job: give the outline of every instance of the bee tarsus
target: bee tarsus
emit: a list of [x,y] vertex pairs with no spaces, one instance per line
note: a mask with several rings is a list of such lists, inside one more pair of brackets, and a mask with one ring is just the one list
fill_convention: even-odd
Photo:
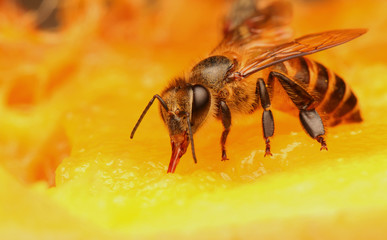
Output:
[[262,123],[263,133],[266,145],[265,152],[264,156],[272,156],[271,150],[270,147],[270,139],[268,139],[274,135],[274,120],[272,112],[270,109],[271,106],[270,97],[266,87],[266,84],[262,78],[259,78],[257,82],[257,87],[256,94],[259,95],[257,98],[259,97],[263,110],[262,117]]
[[271,152],[270,140],[269,138],[265,138],[265,143],[266,145],[264,157],[268,156],[272,156],[273,154]]
[[226,153],[226,148],[225,146],[228,134],[229,134],[231,125],[231,114],[229,109],[227,105],[224,101],[221,101],[219,106],[220,110],[219,109],[220,114],[220,118],[222,122],[224,129],[221,136],[221,140],[222,156],[222,161],[229,160]]
[[325,139],[324,140],[323,136],[318,136],[316,139],[321,145],[320,151],[324,150],[328,151],[327,145]]

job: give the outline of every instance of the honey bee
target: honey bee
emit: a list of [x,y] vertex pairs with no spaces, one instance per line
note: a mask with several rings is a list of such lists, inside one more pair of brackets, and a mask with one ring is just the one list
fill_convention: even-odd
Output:
[[[155,99],[159,100],[161,117],[168,128],[172,150],[168,173],[173,173],[180,159],[185,153],[190,143],[194,162],[197,163],[193,136],[208,118],[214,117],[220,120],[224,128],[221,137],[221,160],[227,160],[226,141],[231,128],[233,114],[250,114],[262,108],[262,126],[265,145],[265,156],[271,155],[270,139],[274,134],[274,119],[271,108],[297,115],[306,133],[322,145],[320,150],[327,150],[324,125],[333,126],[343,122],[360,122],[362,119],[355,95],[347,84],[337,75],[322,65],[304,56],[333,47],[354,39],[365,33],[366,29],[349,29],[329,31],[307,35],[292,40],[289,25],[291,11],[288,2],[275,2],[263,8],[258,8],[253,1],[240,0],[234,4],[225,22],[224,37],[220,44],[204,59],[195,65],[186,75],[173,79],[160,95],[154,95],[141,115],[131,133],[131,139],[140,123]],[[324,123],[320,114],[325,118]]]

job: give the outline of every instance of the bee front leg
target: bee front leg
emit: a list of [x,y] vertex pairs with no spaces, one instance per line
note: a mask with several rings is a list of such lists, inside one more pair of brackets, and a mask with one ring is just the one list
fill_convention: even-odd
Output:
[[223,125],[224,129],[222,133],[221,139],[222,157],[222,161],[228,160],[226,152],[225,144],[227,139],[227,137],[230,131],[231,123],[231,114],[229,109],[227,105],[224,101],[220,101],[219,108],[220,117]]
[[276,72],[271,72],[271,76],[272,75],[277,78],[293,102],[299,110],[299,118],[302,125],[305,130],[312,138],[317,140],[321,145],[320,150],[328,150],[324,137],[325,133],[324,125],[320,116],[315,109],[316,102],[314,98],[301,86],[284,75],[280,73]]
[[265,156],[269,155],[272,156],[270,143],[270,139],[268,139],[274,135],[274,122],[273,115],[270,109],[271,105],[269,94],[267,90],[266,85],[262,78],[259,78],[257,82],[256,94],[259,94],[259,98],[263,109],[264,109],[262,116],[262,121],[263,133],[265,140],[266,145],[265,152]]

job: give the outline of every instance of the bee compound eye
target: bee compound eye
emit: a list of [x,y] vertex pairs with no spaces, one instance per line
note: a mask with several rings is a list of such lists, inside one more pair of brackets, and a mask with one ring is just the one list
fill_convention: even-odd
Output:
[[208,112],[210,105],[210,94],[208,90],[203,86],[199,85],[196,85],[192,87],[193,92],[192,113],[192,123],[195,124],[196,120],[198,120],[206,116],[207,111]]
[[197,112],[202,110],[202,109],[206,107],[209,102],[210,97],[209,94],[208,90],[204,87],[200,85],[196,85],[194,86],[193,87],[193,103],[192,107],[193,111]]

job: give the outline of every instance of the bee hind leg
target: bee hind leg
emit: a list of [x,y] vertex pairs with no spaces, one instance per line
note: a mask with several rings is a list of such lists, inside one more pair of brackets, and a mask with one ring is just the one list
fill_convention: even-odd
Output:
[[321,145],[320,151],[321,150],[328,150],[325,139],[324,138],[325,130],[321,118],[315,109],[311,109],[313,110],[300,110],[299,117],[302,124],[307,133],[313,138],[317,140]]
[[222,161],[228,160],[226,152],[225,144],[226,144],[227,137],[230,131],[231,123],[231,114],[229,109],[227,105],[224,101],[221,101],[219,105],[219,108],[220,118],[222,122],[224,129],[222,133],[221,139],[222,157]]
[[264,156],[272,156],[270,143],[270,139],[274,134],[274,120],[273,115],[270,109],[271,105],[270,98],[264,80],[260,77],[257,82],[256,94],[258,95],[259,93],[259,97],[263,109],[264,109],[262,116],[262,121],[263,133],[265,141],[266,147]]
[[291,80],[286,76],[280,73],[276,72],[270,72],[276,79],[278,79],[284,89],[287,93],[289,97],[297,107],[299,110],[299,118],[302,125],[305,130],[310,136],[321,144],[320,150],[328,150],[326,142],[324,138],[325,133],[325,129],[322,120],[320,116],[315,109],[316,101],[305,89],[296,82]]

